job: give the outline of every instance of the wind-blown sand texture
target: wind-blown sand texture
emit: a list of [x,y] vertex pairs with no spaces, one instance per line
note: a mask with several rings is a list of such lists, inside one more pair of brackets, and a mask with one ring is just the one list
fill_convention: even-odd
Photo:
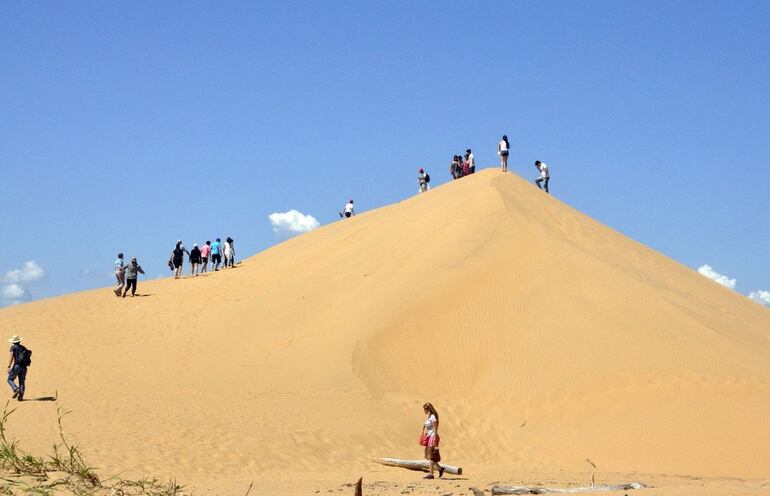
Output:
[[[578,212],[513,175],[487,170],[401,202],[326,226],[268,249],[233,270],[182,280],[140,281],[141,298],[119,299],[105,288],[0,310],[0,327],[5,335],[20,334],[34,352],[27,398],[58,393],[62,405],[75,412],[66,418],[67,431],[101,472],[175,477],[199,494],[243,494],[253,479],[256,494],[312,494],[317,490],[351,493],[347,484],[364,475],[365,494],[470,494],[468,487],[490,488],[495,481],[527,486],[555,482],[586,485],[594,474],[601,483],[642,482],[658,486],[654,494],[757,494],[770,492],[770,311]],[[419,435],[423,401],[432,401],[440,413],[443,458],[465,470],[455,481],[421,481],[421,474],[373,464],[375,457],[420,458]],[[55,403],[25,401],[10,422],[10,433],[32,451],[44,452],[56,436]]]

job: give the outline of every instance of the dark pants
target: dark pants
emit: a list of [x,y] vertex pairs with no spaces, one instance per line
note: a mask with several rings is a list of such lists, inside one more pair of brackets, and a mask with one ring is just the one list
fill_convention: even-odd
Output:
[[126,285],[124,293],[124,297],[128,292],[130,288],[132,296],[135,294],[137,285],[137,278],[132,278],[134,279],[126,279]]
[[[14,392],[18,389],[19,393],[19,398],[22,399],[25,391],[25,381],[27,373],[27,368],[19,365],[14,365],[11,370],[8,376],[8,383]],[[14,381],[15,381],[18,376],[18,388]]]
[[[549,192],[548,184],[550,178],[548,177],[542,178],[542,177],[535,180],[536,185],[540,188],[545,190],[545,192]],[[540,184],[541,182],[545,182],[542,188]]]

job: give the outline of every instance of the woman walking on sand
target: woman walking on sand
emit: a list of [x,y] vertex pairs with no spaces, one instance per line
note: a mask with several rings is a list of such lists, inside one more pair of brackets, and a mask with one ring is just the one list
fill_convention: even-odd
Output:
[[196,276],[198,275],[198,269],[201,263],[201,250],[199,249],[197,244],[193,244],[193,246],[190,252],[189,258],[191,265],[191,275]]
[[235,254],[234,249],[234,240],[229,237],[226,240],[224,248],[224,256],[225,260],[224,267],[226,268],[230,267],[230,268],[234,267],[234,258]]
[[142,268],[138,263],[136,257],[132,257],[131,261],[126,267],[126,283],[124,291],[122,297],[125,298],[130,288],[131,290],[131,296],[134,297],[136,293],[138,273],[145,274]]
[[426,415],[426,419],[423,425],[420,437],[420,444],[425,447],[424,451],[425,457],[428,460],[430,472],[424,479],[434,479],[434,469],[437,470],[440,478],[443,476],[444,470],[438,463],[440,461],[439,446],[440,438],[438,434],[439,421],[437,412],[431,403],[424,403],[423,410]]
[[174,250],[172,251],[170,259],[170,264],[174,269],[174,278],[179,279],[182,275],[183,266],[183,262],[185,250],[182,244],[181,240],[177,242]]
[[508,166],[509,144],[508,140],[507,135],[503,135],[502,139],[498,144],[498,153],[500,157],[501,164],[501,168],[503,172],[507,172]]

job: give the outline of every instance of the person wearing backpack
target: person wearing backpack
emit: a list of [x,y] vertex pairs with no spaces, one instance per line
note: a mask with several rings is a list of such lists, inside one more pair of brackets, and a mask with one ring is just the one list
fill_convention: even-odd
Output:
[[145,274],[142,268],[138,263],[136,257],[132,257],[131,261],[126,267],[126,285],[122,297],[125,298],[128,293],[129,289],[131,289],[131,296],[134,297],[136,292],[138,273]]
[[418,193],[423,193],[429,190],[430,188],[429,184],[430,180],[429,174],[425,172],[423,168],[419,168],[418,180],[419,188]]
[[[31,365],[31,350],[20,344],[22,339],[17,334],[8,340],[11,343],[8,370],[8,378],[7,382],[13,391],[13,398],[17,398],[19,401],[23,401],[25,390],[25,384],[28,367]],[[15,382],[18,377],[18,386]]]

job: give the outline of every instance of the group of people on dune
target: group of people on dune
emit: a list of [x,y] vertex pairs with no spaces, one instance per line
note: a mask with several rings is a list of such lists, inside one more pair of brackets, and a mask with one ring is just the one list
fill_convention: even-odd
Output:
[[[467,149],[464,155],[454,155],[450,164],[449,171],[453,179],[459,179],[475,173],[476,166],[474,154],[471,149]],[[538,170],[539,174],[537,178],[534,182],[539,188],[549,194],[549,185],[550,175],[548,165],[536,159],[535,166]],[[510,144],[507,135],[504,135],[498,144],[497,154],[500,156],[500,167],[503,172],[508,172],[508,160],[510,148]],[[418,172],[417,181],[419,186],[418,190],[418,194],[424,193],[430,190],[430,174],[423,168],[419,168]],[[352,198],[339,213],[340,218],[348,218],[355,215]]]
[[235,267],[235,258],[234,241],[231,237],[227,237],[224,243],[218,237],[213,243],[207,240],[203,246],[199,248],[196,242],[194,243],[192,249],[188,251],[184,246],[181,240],[178,240],[175,247],[170,256],[168,263],[169,268],[173,271],[175,279],[179,279],[182,275],[184,262],[184,255],[187,254],[191,269],[190,276],[196,276],[200,273],[207,273],[210,258],[213,271],[218,271],[221,263],[223,269]]
[[[185,253],[187,255],[191,268],[190,276],[195,276],[208,271],[209,259],[214,271],[218,271],[221,263],[223,269],[235,267],[235,259],[234,240],[228,236],[223,244],[219,237],[213,243],[207,240],[201,248],[195,243],[190,251],[184,247],[182,240],[178,240],[170,255],[168,262],[169,269],[173,271],[175,280],[181,278],[183,270]],[[117,282],[117,286],[114,290],[116,296],[125,298],[130,290],[132,297],[136,296],[138,274],[145,274],[136,257],[132,257],[130,262],[126,265],[123,252],[117,254],[114,264],[115,275]]]

